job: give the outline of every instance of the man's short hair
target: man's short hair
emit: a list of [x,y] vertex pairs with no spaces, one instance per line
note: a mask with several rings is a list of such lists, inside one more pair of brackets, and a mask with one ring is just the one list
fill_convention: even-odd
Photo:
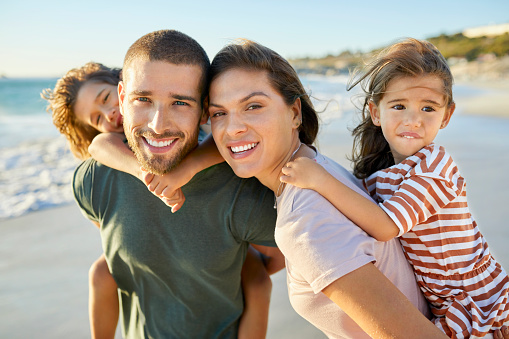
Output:
[[178,65],[199,65],[203,71],[200,89],[202,94],[202,101],[205,96],[206,92],[208,70],[210,66],[210,61],[205,51],[198,42],[185,34],[175,30],[159,30],[144,35],[131,45],[126,54],[123,65],[124,73],[124,79],[125,81],[127,70],[135,59],[144,59],[150,61],[162,61]]

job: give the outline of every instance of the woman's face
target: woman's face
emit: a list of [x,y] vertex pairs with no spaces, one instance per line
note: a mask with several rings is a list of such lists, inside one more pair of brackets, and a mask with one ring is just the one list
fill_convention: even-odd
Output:
[[281,167],[298,135],[297,129],[300,118],[300,100],[290,106],[286,104],[283,98],[272,86],[265,71],[259,71],[245,70],[236,68],[226,71],[212,81],[209,94],[209,111],[213,136],[217,146],[222,156],[230,165],[236,174],[241,177],[257,177],[262,183],[276,176],[278,180]]
[[123,132],[122,116],[119,110],[119,103],[117,91],[117,87],[108,83],[89,81],[82,86],[78,92],[76,102],[74,106],[74,111],[77,119],[84,124],[89,125],[101,132]]

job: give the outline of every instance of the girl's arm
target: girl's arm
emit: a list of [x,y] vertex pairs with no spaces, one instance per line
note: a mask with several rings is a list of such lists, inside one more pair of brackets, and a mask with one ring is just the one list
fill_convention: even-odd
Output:
[[124,142],[126,136],[122,133],[115,133],[102,133],[97,135],[92,141],[88,149],[93,158],[109,167],[132,175],[141,180],[142,178],[142,172],[139,164],[134,154]]
[[413,338],[446,338],[448,337],[415,308],[410,302],[375,266],[370,263],[359,268],[338,279],[321,291],[342,309],[348,315],[369,335],[374,338],[408,338],[409,334]]
[[388,241],[395,237],[399,234],[399,229],[390,217],[376,204],[372,200],[361,195],[342,183],[334,177],[321,166],[311,159],[304,157],[300,157],[289,163],[282,170],[283,174],[281,181],[287,183],[303,188],[311,189],[319,193],[336,207],[343,214],[371,236],[379,241]]

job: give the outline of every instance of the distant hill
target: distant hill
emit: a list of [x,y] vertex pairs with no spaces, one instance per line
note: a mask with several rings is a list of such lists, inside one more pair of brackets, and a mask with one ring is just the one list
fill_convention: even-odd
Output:
[[[465,64],[487,63],[498,64],[491,67],[495,73],[509,75],[509,68],[507,60],[509,57],[509,32],[497,35],[479,35],[473,36],[466,31],[467,35],[460,33],[449,35],[443,34],[437,37],[433,37],[426,39],[437,47],[448,61],[454,71],[454,65],[462,64],[461,69],[479,69],[479,67],[465,67]],[[331,55],[321,58],[309,58],[291,59],[290,62],[300,74],[315,73],[330,75],[337,74],[348,74],[349,70],[366,62],[375,53],[387,46],[365,53],[353,53],[345,51],[337,55]],[[482,32],[481,28],[476,28],[477,32]],[[508,26],[506,24],[498,26]]]

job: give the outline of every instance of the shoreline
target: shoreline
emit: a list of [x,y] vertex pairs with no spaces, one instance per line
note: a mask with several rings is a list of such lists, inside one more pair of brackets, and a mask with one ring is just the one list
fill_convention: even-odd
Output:
[[509,95],[509,78],[501,79],[486,79],[476,78],[478,79],[462,80],[457,80],[453,86],[453,92],[455,84],[481,90],[480,92],[472,96],[462,96],[455,98],[457,112],[470,115],[485,116],[489,116],[507,119],[509,116],[509,107],[505,104]]

